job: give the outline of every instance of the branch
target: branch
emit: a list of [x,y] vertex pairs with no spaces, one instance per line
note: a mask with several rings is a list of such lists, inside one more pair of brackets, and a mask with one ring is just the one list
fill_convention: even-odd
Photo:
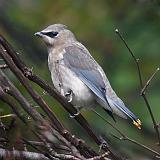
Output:
[[5,159],[18,159],[16,158],[20,159],[18,158],[23,159],[24,159],[41,160],[39,159],[43,160],[49,160],[48,158],[43,155],[44,154],[34,152],[20,151],[15,150],[11,151],[5,149],[1,149],[0,147],[0,158]]
[[11,106],[12,111],[16,114],[19,119],[26,124],[27,122],[26,121],[21,115],[18,109],[17,110],[17,105],[16,107],[15,103],[12,103],[14,102],[10,100],[9,96],[5,93],[1,87],[0,88],[0,99],[5,103],[9,105],[10,108]]
[[121,135],[121,138],[118,137],[112,134],[115,138],[117,138],[121,140],[126,140],[135,144],[151,152],[157,156],[160,157],[160,153],[159,153],[156,151],[143,144],[141,144],[141,143],[136,141],[136,140],[130,138],[126,135],[119,129],[111,123],[97,112],[94,110],[93,110],[95,114],[96,114],[113,128]]
[[[137,68],[139,80],[141,89],[141,93],[140,94],[143,98],[150,114],[152,121],[157,137],[158,141],[158,145],[160,145],[160,135],[157,123],[156,122],[154,116],[152,112],[151,107],[146,96],[146,94],[143,94],[146,92],[143,92],[143,90],[145,91],[147,87],[148,85],[150,85],[146,83],[143,87],[142,75],[140,69],[139,63],[139,59],[137,59],[132,51],[129,47],[125,40],[117,28],[115,31],[117,33],[120,38],[124,43],[128,50],[131,55],[132,56]],[[151,83],[150,82],[156,73],[159,69],[158,67],[158,70],[153,74],[149,80],[149,82],[147,83]]]
[[57,160],[83,160],[81,159],[71,155],[61,154],[57,154],[55,151],[54,155],[51,155],[53,156],[48,158],[43,154],[34,152],[24,151],[19,151],[15,150],[11,151],[4,149],[0,149],[0,158],[7,159],[18,159],[16,158],[20,159],[18,158],[23,159],[41,160],[39,159],[43,160],[47,160],[51,159],[52,160],[52,159]]
[[147,88],[150,84],[152,80],[155,76],[159,70],[159,69],[158,67],[148,80],[144,86],[141,91],[141,94],[140,94],[142,97],[143,93],[144,95]]
[[110,153],[106,152],[100,156],[98,156],[88,159],[89,160],[111,160],[108,158],[108,154]]
[[[53,143],[53,142],[49,144],[53,149],[58,150],[62,150],[68,152],[72,151],[67,147],[67,146],[56,143]],[[23,144],[30,145],[38,146],[45,147],[44,143],[40,141],[28,141],[23,138],[22,141]],[[0,143],[1,141],[4,142],[4,139],[1,140],[0,138]]]
[[[45,153],[45,152],[41,150],[36,147],[35,148],[35,144],[37,144],[37,142],[29,141],[28,141],[24,139],[21,141],[24,141],[22,142],[31,146],[39,152],[44,154],[45,155],[50,159],[50,158],[53,159],[58,159],[56,158],[64,160],[62,159],[70,159],[68,158],[75,160],[81,160],[81,158],[78,158],[74,156],[66,154],[58,154],[54,151],[53,150],[52,148],[52,153],[51,154]],[[44,146],[44,143],[43,144]]]
[[0,51],[1,55],[8,65],[10,69],[16,76],[22,84],[26,89],[28,92],[37,103],[39,105],[52,121],[55,126],[56,126],[59,131],[63,131],[63,127],[59,120],[58,120],[56,116],[49,107],[46,103],[39,95],[36,91],[34,91],[31,85],[28,80],[17,67],[14,63],[13,61],[7,53],[3,51],[2,47],[0,47]]
[[[54,136],[60,141],[70,148],[73,152],[74,153],[78,152],[78,150],[71,144],[63,137],[53,128],[51,127],[47,121],[43,119],[43,118],[28,102],[21,94],[18,90],[9,80],[1,70],[0,71],[0,82],[3,89],[7,93],[14,97],[21,105],[26,112],[35,120],[37,126],[40,130],[41,131],[41,135],[48,141],[52,143],[53,141],[54,143]],[[64,127],[63,130],[65,130]]]
[[125,40],[121,34],[118,29],[115,29],[115,31],[123,42],[131,55],[136,65],[139,79],[140,83],[140,87],[142,88],[143,84],[141,72],[139,64],[139,59],[135,57],[134,53],[132,51],[129,47]]

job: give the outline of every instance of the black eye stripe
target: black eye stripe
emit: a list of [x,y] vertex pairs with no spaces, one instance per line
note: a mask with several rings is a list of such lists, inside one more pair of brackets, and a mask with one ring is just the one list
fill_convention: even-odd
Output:
[[48,32],[44,33],[43,31],[43,34],[48,36],[52,38],[56,37],[58,34],[58,32]]

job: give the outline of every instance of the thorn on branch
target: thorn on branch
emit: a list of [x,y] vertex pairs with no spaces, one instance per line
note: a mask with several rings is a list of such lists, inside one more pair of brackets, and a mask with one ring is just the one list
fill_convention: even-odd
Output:
[[4,69],[8,68],[8,65],[6,64],[1,64],[0,67],[0,69]]

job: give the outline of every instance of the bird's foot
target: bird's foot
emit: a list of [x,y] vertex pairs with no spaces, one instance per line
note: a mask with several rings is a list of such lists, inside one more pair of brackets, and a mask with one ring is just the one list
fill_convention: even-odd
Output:
[[72,115],[70,113],[69,117],[70,115],[70,118],[74,118],[80,114],[80,111],[77,107],[76,110],[77,112]]
[[99,151],[98,152],[100,153],[102,149],[106,148],[108,146],[106,140],[101,136],[99,137],[101,144],[99,146]]
[[74,91],[70,90],[69,91],[65,93],[65,97],[67,98],[68,102],[71,102],[73,99],[73,92]]
[[103,142],[99,145],[99,148],[98,153],[100,153],[102,149],[106,147],[106,144],[107,143]]

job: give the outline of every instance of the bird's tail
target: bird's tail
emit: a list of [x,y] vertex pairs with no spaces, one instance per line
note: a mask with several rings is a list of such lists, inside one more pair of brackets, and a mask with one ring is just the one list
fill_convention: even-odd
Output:
[[137,118],[138,117],[134,115],[123,103],[119,103],[115,102],[112,101],[113,104],[114,102],[114,106],[118,108],[116,109],[119,109],[121,112],[132,120],[134,125],[139,129],[141,129],[141,121]]
[[102,106],[113,119],[115,121],[113,114],[113,113],[121,117],[126,119],[129,118],[133,121],[133,124],[139,129],[141,129],[141,121],[124,105],[123,101],[122,101],[119,99],[116,100],[116,101],[109,98],[106,98],[106,101],[102,100],[98,98],[97,97],[97,102]]

